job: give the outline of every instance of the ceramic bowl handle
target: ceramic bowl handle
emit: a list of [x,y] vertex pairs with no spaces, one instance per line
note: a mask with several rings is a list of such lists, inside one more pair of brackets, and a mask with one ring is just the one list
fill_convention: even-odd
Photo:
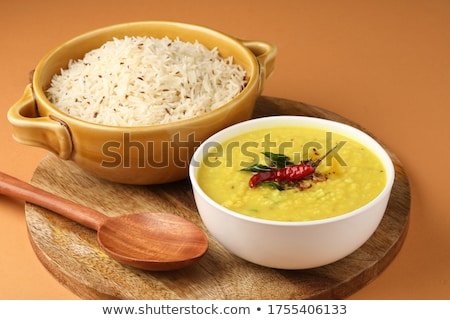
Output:
[[46,149],[54,153],[64,160],[70,159],[72,152],[72,142],[70,129],[66,123],[54,116],[40,116],[36,108],[36,104],[30,84],[25,89],[23,96],[8,110],[8,119],[13,128],[13,136],[15,140],[21,143]]
[[264,87],[266,81],[272,74],[274,70],[275,60],[277,53],[277,47],[272,44],[265,42],[261,41],[257,41],[241,40],[242,44],[248,48],[256,57],[260,66],[260,79],[261,77],[259,92],[261,93]]

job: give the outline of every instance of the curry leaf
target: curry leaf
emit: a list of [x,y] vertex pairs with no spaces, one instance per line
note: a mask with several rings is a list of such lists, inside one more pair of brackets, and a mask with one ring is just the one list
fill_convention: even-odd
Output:
[[280,191],[286,190],[285,189],[285,188],[277,182],[273,181],[263,181],[265,182],[261,182],[260,185],[266,185],[274,188]]
[[272,164],[278,168],[283,168],[289,165],[293,165],[294,163],[289,160],[291,159],[287,156],[283,154],[278,154],[270,152],[262,152],[262,153]]
[[262,172],[270,171],[274,168],[265,165],[259,164],[254,164],[254,165],[241,169],[241,171]]

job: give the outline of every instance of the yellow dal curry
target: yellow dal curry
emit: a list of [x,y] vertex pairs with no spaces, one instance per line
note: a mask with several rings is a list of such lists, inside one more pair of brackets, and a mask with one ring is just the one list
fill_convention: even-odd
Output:
[[[350,212],[370,202],[382,191],[386,183],[386,173],[380,159],[371,151],[358,142],[345,136],[316,128],[281,127],[255,131],[238,136],[219,146],[208,148],[208,155],[203,159],[198,172],[198,182],[203,191],[219,204],[234,211],[253,217],[270,220],[283,221],[306,221],[324,219]],[[311,187],[305,189],[293,188],[281,191],[268,185],[260,185],[253,188],[249,188],[249,180],[254,173],[240,170],[255,163],[266,164],[265,156],[260,153],[267,151],[287,155],[296,164],[302,160],[317,159],[336,144],[340,144],[334,155],[332,153],[316,167],[316,172],[326,177],[325,181],[310,183]]]

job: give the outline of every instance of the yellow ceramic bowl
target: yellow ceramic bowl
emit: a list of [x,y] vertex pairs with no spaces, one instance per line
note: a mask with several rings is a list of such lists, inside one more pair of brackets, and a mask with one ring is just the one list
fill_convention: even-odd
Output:
[[[175,22],[153,21],[120,24],[106,27],[83,34],[64,43],[52,50],[40,61],[35,70],[31,84],[26,87],[23,97],[9,109],[8,118],[13,127],[13,135],[18,142],[47,149],[65,160],[71,160],[90,173],[107,180],[129,184],[157,184],[176,181],[187,177],[189,161],[196,147],[211,135],[228,126],[249,119],[252,114],[256,100],[260,94],[266,80],[273,72],[276,53],[276,46],[262,41],[247,41],[237,39],[205,27]],[[94,124],[72,117],[58,109],[50,103],[44,92],[50,85],[51,78],[62,68],[66,68],[70,59],[82,59],[85,53],[97,48],[113,38],[122,38],[126,36],[151,36],[157,38],[169,37],[173,39],[178,37],[181,41],[190,42],[198,41],[210,49],[217,47],[223,57],[233,56],[234,62],[240,65],[246,70],[248,82],[244,90],[233,99],[215,110],[196,117],[167,124],[148,126],[125,127]]]

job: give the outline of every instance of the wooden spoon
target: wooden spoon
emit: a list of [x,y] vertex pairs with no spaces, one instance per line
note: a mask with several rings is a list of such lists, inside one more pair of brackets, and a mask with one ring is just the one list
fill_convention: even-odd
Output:
[[179,269],[190,265],[206,253],[208,246],[208,239],[202,230],[190,221],[176,215],[163,213],[148,213],[130,214],[113,217],[107,216],[95,210],[62,198],[10,176],[0,171],[0,193],[12,197],[27,201],[53,211],[84,226],[97,231],[97,240],[100,246],[108,255],[125,264],[145,270],[160,271]]

